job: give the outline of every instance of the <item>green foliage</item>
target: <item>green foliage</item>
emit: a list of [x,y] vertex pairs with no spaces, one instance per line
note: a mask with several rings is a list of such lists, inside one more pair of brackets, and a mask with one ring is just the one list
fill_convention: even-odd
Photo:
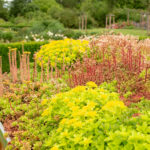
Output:
[[[102,84],[99,88],[94,82],[90,82],[85,86],[79,86],[65,93],[60,93],[56,95],[49,100],[43,100],[42,103],[43,105],[47,106],[42,115],[43,117],[43,121],[45,124],[45,128],[43,132],[47,131],[47,134],[43,149],[59,150],[64,149],[102,149],[100,150],[109,149],[113,149],[117,150],[124,149],[124,150],[141,149],[149,150],[150,143],[149,128],[150,114],[149,110],[150,108],[148,104],[148,110],[137,110],[136,107],[131,108],[127,108],[122,101],[119,100],[118,94],[113,91],[106,89],[114,85]],[[143,100],[138,106],[145,107],[148,102]],[[138,114],[139,112],[143,114],[141,116],[133,117],[136,113]]]
[[31,0],[14,0],[11,2],[10,11],[10,16],[14,16],[17,17],[19,15],[25,15],[25,13],[29,11],[33,11],[35,9],[30,7],[34,7],[28,4],[32,3],[31,2]]
[[55,0],[33,0],[32,3],[36,5],[39,9],[40,10],[44,12],[46,12],[50,9],[52,9],[50,8],[54,6],[58,6],[58,5]]
[[[3,69],[2,67],[3,72],[8,72],[9,70],[9,63],[8,54],[9,50],[8,47],[15,48],[17,48],[17,53],[20,51],[22,54],[22,43],[11,43],[7,44],[0,44],[0,56],[2,56],[2,65]],[[27,51],[31,52],[30,59],[32,62],[33,60],[33,55],[36,51],[40,49],[40,45],[41,46],[47,43],[48,42],[27,42],[29,43],[24,43],[24,50]],[[19,62],[19,56],[17,59],[17,62]]]
[[97,22],[99,26],[104,26],[105,22],[105,17],[108,13],[109,11],[108,7],[105,2],[106,1],[102,1],[94,0],[95,1],[91,0],[87,0],[82,3],[82,7],[81,8],[83,12],[85,12]]
[[[22,84],[15,84],[15,85],[8,82],[4,84],[13,91],[13,95],[11,92],[7,91],[6,96],[5,94],[3,98],[0,98],[0,122],[4,122],[10,117],[8,116],[12,116],[13,120],[11,119],[9,120],[13,123],[9,124],[12,128],[17,129],[17,131],[13,131],[9,134],[13,134],[13,136],[11,139],[11,144],[9,144],[6,148],[6,150],[21,149],[25,149],[25,148],[38,150],[43,144],[43,138],[45,138],[46,133],[43,133],[43,129],[42,129],[44,124],[41,124],[42,118],[41,114],[42,114],[44,108],[45,107],[41,105],[41,99],[47,99],[45,98],[50,97],[54,94],[59,90],[61,92],[67,91],[69,88],[63,80],[59,79],[60,80],[52,80],[47,83],[40,84],[39,82],[33,83],[29,82],[25,82]],[[10,107],[10,102],[11,104],[12,107]],[[20,142],[20,138],[21,140],[23,142]]]
[[8,18],[8,9],[5,7],[4,6],[5,3],[4,0],[0,0],[0,18],[1,18],[5,20],[9,19]]
[[10,31],[3,31],[5,32],[1,31],[0,32],[0,40],[6,42],[8,42],[9,41],[10,43],[15,35],[15,33]]
[[140,35],[139,40],[144,40],[150,38],[150,36],[141,36]]
[[75,31],[70,29],[65,29],[63,33],[64,35],[65,36],[69,38],[78,39],[83,35],[86,35],[81,31],[77,31],[79,30]]
[[37,60],[39,63],[39,64],[41,63],[40,58],[42,58],[43,62],[44,65],[47,66],[48,59],[50,62],[50,66],[51,64],[54,68],[56,64],[60,66],[61,68],[62,64],[70,65],[76,61],[77,59],[81,59],[85,53],[89,51],[89,41],[83,40],[84,41],[79,40],[67,39],[63,39],[65,40],[52,41],[48,44],[42,46],[40,50],[37,54]]
[[79,8],[81,4],[82,0],[62,0],[64,1],[60,0],[56,0],[56,2],[57,2],[65,7],[70,8]]
[[53,17],[58,20],[62,23],[63,23],[65,27],[74,28],[78,28],[78,19],[79,13],[77,9],[73,9],[68,8],[64,9],[56,9],[56,10],[54,9],[49,11],[49,12],[52,16]]
[[[149,150],[150,143],[149,139],[150,105],[150,101],[143,99],[139,104],[134,104],[129,108],[126,107],[123,102],[119,100],[119,94],[116,93],[116,81],[109,83],[104,83],[99,86],[92,82],[88,82],[85,86],[79,86],[69,91],[69,89],[64,81],[60,79],[56,80],[52,80],[49,82],[41,84],[37,82],[28,82],[12,84],[7,81],[4,83],[7,87],[8,91],[3,98],[0,98],[0,121],[3,122],[9,119],[13,121],[10,125],[13,130],[9,132],[12,135],[11,142],[6,148],[6,150],[21,149],[31,149],[38,150],[40,146],[40,150],[50,149],[54,150],[69,149],[98,149],[102,150],[107,149],[118,150],[122,149],[127,150],[142,150],[140,149]],[[59,94],[53,95],[59,91],[61,92]]]
[[50,20],[44,20],[40,22],[35,23],[31,29],[30,28],[30,32],[36,33],[40,33],[44,31],[50,31],[55,34],[58,33],[62,33],[63,29],[64,31],[64,26],[58,21],[52,19]]
[[[105,16],[109,13],[114,12],[116,15],[116,21],[120,20],[124,21],[127,16],[127,9],[133,10],[133,11],[137,9],[139,13],[139,9],[146,10],[147,10],[148,6],[148,1],[146,0],[14,0],[9,4],[3,0],[1,0],[0,3],[0,17],[6,20],[10,21],[14,19],[13,17],[17,17],[21,16],[25,19],[21,22],[27,21],[28,23],[35,19],[35,20],[40,21],[36,18],[41,18],[41,16],[47,16],[57,20],[62,23],[65,27],[74,28],[78,28],[79,20],[79,16],[85,13],[88,17],[88,27],[104,26],[105,24]],[[131,13],[130,15],[132,20],[139,21],[141,17],[137,14]],[[38,15],[41,14],[43,15]]]

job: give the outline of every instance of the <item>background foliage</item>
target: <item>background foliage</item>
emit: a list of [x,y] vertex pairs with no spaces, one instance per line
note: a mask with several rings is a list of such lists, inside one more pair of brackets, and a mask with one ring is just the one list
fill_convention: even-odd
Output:
[[[89,21],[92,26],[98,25],[99,26],[104,26],[106,13],[107,14],[116,10],[119,9],[126,17],[127,13],[127,12],[122,10],[129,8],[127,9],[142,10],[147,10],[148,8],[148,0],[31,0],[12,0],[12,2],[11,3],[3,0],[0,0],[0,17],[5,20],[8,21],[14,21],[15,17],[23,17],[25,22],[27,19],[33,20],[38,17],[38,20],[44,20],[43,16],[46,16],[52,18],[50,19],[55,19],[61,22],[66,27],[73,28],[77,28],[78,26],[78,17],[82,14],[86,14],[88,17]],[[116,15],[117,21],[119,18],[117,12]],[[123,16],[123,20],[127,19]]]

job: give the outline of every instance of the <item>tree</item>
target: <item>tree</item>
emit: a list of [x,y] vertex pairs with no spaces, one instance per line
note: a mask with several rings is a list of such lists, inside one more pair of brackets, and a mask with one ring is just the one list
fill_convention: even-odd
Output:
[[0,18],[4,19],[5,20],[9,19],[8,18],[8,10],[5,6],[5,4],[4,0],[0,0]]
[[92,19],[94,23],[95,21],[97,22],[99,26],[104,26],[105,22],[105,17],[107,13],[108,15],[108,7],[106,3],[106,1],[98,0],[87,0],[82,3],[81,12],[82,13],[88,14],[89,18],[88,16],[88,21],[90,17],[91,19],[92,17],[91,21]]
[[37,10],[37,8],[35,4],[34,6],[31,2],[31,0],[14,0],[11,2],[10,9],[10,15],[15,16],[15,17],[19,15],[23,15],[22,16],[26,14],[24,13],[28,13],[26,12]]
[[55,6],[60,5],[54,0],[33,0],[32,3],[38,7],[40,11],[41,9],[42,12],[46,12],[47,13],[49,9],[50,9]]
[[79,8],[81,6],[81,2],[83,2],[83,0],[56,0],[56,2],[57,2],[65,7],[70,8]]

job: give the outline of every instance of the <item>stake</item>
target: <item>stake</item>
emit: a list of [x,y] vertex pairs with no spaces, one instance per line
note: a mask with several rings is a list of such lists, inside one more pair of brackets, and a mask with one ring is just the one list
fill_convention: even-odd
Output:
[[28,53],[27,56],[27,72],[28,76],[27,77],[29,82],[30,80],[30,62],[29,57],[30,53]]
[[2,56],[0,56],[0,98],[3,94],[3,89],[2,76]]

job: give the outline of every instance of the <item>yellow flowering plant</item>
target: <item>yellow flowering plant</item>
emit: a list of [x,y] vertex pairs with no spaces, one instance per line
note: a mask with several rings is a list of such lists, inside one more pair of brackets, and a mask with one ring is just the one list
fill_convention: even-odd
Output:
[[69,65],[75,61],[76,61],[77,57],[78,59],[82,58],[83,54],[89,51],[89,41],[83,40],[79,40],[69,39],[67,38],[63,40],[51,41],[50,42],[50,43],[45,45],[41,47],[40,51],[37,53],[37,57],[36,57],[39,64],[40,64],[40,57],[45,65],[48,63],[48,59],[50,61],[50,65],[52,65],[54,67],[56,63],[59,65],[65,63],[63,64]]
[[[48,138],[45,142],[45,147],[48,149],[55,149],[57,144],[57,149],[94,149],[99,145],[97,145],[100,140],[101,139],[104,143],[105,134],[103,130],[107,131],[111,125],[110,123],[110,119],[115,121],[115,119],[121,115],[123,111],[117,108],[118,115],[113,113],[112,114],[104,110],[108,109],[116,104],[116,107],[123,108],[125,107],[122,101],[119,100],[118,94],[113,91],[110,92],[107,88],[110,87],[105,85],[98,86],[93,82],[89,82],[84,86],[78,86],[71,90],[67,92],[58,94],[49,101],[47,101],[47,107],[44,111],[42,116],[47,130],[48,130],[49,134]],[[100,139],[97,142],[97,138],[101,138]],[[102,144],[99,148],[101,149]],[[46,101],[44,101],[44,105],[45,103]]]
[[122,112],[123,109],[123,111],[127,108],[123,102],[118,100],[114,100],[116,101],[110,101],[105,104],[102,108],[102,110],[108,111],[112,113],[116,113],[117,112],[118,113],[117,109],[118,110],[119,108]]

